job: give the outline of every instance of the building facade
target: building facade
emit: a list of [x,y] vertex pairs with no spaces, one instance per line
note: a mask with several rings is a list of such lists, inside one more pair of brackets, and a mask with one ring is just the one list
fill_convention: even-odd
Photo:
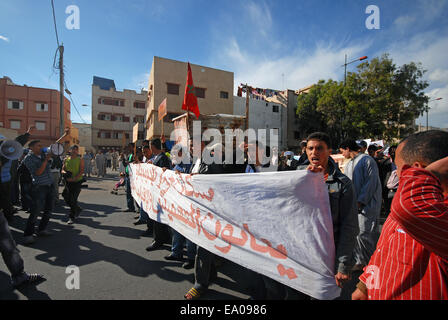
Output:
[[85,148],[85,150],[89,151],[93,151],[92,144],[92,135],[91,124],[79,123],[72,123],[72,126],[78,130],[78,136],[79,144],[80,146]]
[[[20,134],[25,133],[31,125],[35,127],[31,132],[32,139],[38,139],[45,145],[49,145],[55,142],[60,136],[60,110],[59,106],[60,100],[60,95],[58,90],[17,85],[13,83],[11,79],[7,77],[0,78],[0,127],[15,130]],[[71,129],[70,110],[71,108],[69,100],[64,97],[64,126]],[[71,138],[65,141],[70,142]]]
[[136,123],[139,123],[139,139],[144,139],[144,124],[145,120],[147,92],[143,90],[139,93],[133,90],[116,91],[114,80],[94,76],[92,87],[92,105],[91,146],[98,151],[100,149],[119,149],[127,145],[132,139],[133,128]]
[[[184,96],[188,68],[187,63],[158,57],[154,57],[148,83],[148,96],[146,102],[146,138],[149,139],[161,137],[162,133],[162,121],[158,121],[158,108],[164,99],[167,98],[167,114],[163,120],[163,132],[167,140],[170,140],[170,135],[174,128],[172,120],[186,112],[181,109]],[[190,64],[200,113],[205,115],[216,114],[233,114],[233,101],[234,73],[230,72],[211,68],[198,65]]]
[[[249,128],[254,129],[257,133],[257,139],[266,143],[271,146],[272,142],[270,141],[271,129],[272,129],[273,138],[278,140],[277,145],[280,151],[287,148],[287,110],[286,106],[282,104],[249,98]],[[246,110],[246,97],[234,96],[234,114],[245,116]],[[257,131],[260,129],[265,129],[265,134],[261,131]]]

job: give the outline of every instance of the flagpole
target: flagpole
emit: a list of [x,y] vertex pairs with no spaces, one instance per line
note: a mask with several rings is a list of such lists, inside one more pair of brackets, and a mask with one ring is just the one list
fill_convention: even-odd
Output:
[[245,129],[246,131],[249,127],[249,89],[247,83],[246,84],[246,108],[245,117],[246,115],[245,124],[246,128]]

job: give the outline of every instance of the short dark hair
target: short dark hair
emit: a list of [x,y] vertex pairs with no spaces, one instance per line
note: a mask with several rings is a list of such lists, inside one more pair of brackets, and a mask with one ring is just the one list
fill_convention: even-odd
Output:
[[34,140],[30,141],[28,146],[31,148],[32,147],[36,144],[40,142],[40,140]]
[[448,156],[448,132],[437,130],[430,130],[428,131],[420,132],[409,136],[399,143],[403,145],[401,152],[401,156],[408,165],[418,161],[429,164]]
[[379,150],[381,148],[379,147],[375,144],[371,144],[370,146],[369,144],[368,150],[367,148],[368,152],[375,151]]
[[361,140],[358,145],[361,147],[366,148],[367,148],[367,142],[365,140]]
[[339,148],[343,149],[347,149],[347,148],[351,151],[358,151],[360,150],[360,146],[357,144],[355,140],[351,139],[346,139],[340,144]]
[[331,140],[329,136],[329,135],[323,132],[314,132],[307,137],[306,141],[308,144],[308,141],[312,140],[316,140],[325,142],[328,148],[332,149]]
[[158,149],[159,150],[163,149],[162,148],[162,144],[160,139],[158,138],[156,138],[151,141],[151,145]]
[[77,149],[79,150],[79,147],[76,145],[74,145],[70,147],[70,150]]
[[308,141],[301,141],[300,144],[300,149],[304,148],[305,146],[306,148],[307,142]]
[[135,145],[135,143],[131,143],[133,142],[129,143],[128,147],[129,146],[130,146],[134,147]]

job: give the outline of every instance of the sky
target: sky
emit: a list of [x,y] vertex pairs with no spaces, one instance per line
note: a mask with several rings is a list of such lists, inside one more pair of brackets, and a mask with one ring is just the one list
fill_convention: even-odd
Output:
[[[429,125],[448,129],[448,0],[212,0],[54,0],[56,21],[59,43],[63,43],[66,84],[72,95],[72,122],[91,122],[91,87],[94,75],[114,79],[117,90],[130,89],[138,91],[147,87],[153,57],[158,56],[234,72],[235,84],[246,83],[252,86],[282,90],[304,88],[322,79],[343,80],[345,53],[350,61],[366,55],[370,59],[388,53],[398,67],[411,61],[420,62],[426,71],[424,79],[431,84],[424,92],[432,99],[441,97],[443,100],[430,102]],[[59,76],[53,65],[57,43],[52,11],[51,0],[1,0],[0,5],[0,77],[7,76],[20,85],[59,89]],[[378,10],[377,22],[379,29],[370,29],[365,26],[373,12],[365,9],[374,4]],[[66,21],[73,22],[73,11],[67,10],[74,5],[79,9],[79,28],[73,29],[67,28]],[[356,71],[356,62],[348,66],[348,71]],[[426,126],[426,116],[416,121]]]

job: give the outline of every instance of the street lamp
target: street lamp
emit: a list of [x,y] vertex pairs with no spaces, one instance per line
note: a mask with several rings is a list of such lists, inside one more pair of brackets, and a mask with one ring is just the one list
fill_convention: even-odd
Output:
[[429,102],[438,101],[444,99],[442,98],[434,98],[436,99],[429,100],[427,104],[426,113],[426,131],[430,130],[429,129],[429,115],[428,117],[429,111]]
[[345,64],[343,65],[344,67],[344,87],[346,83],[346,82],[347,65],[348,65],[355,62],[365,60],[369,57],[365,56],[361,57],[350,62],[347,62],[347,55],[345,55]]

